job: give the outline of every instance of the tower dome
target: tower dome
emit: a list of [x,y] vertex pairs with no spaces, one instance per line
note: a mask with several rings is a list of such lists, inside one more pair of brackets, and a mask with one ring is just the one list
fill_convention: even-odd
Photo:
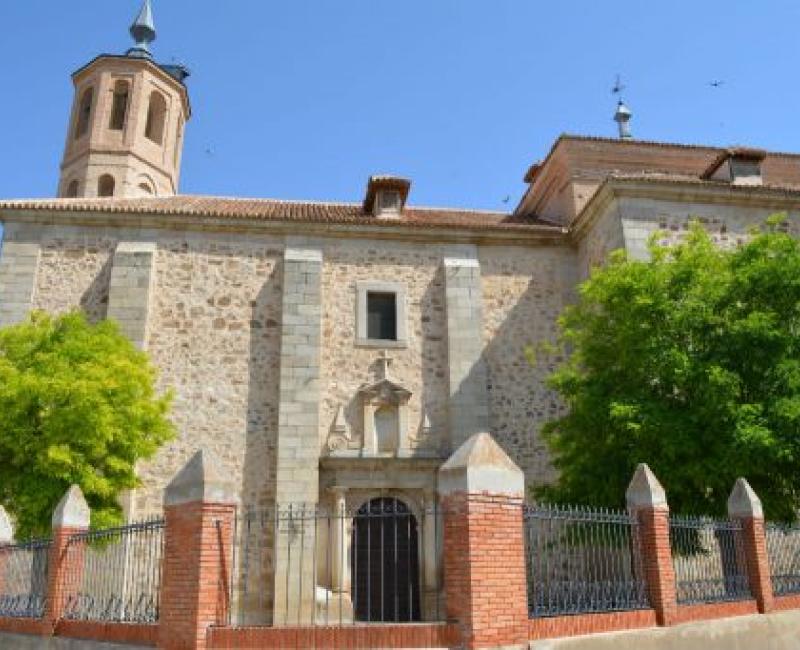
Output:
[[72,75],[75,93],[62,164],[58,191],[59,197],[124,197],[167,196],[177,194],[185,124],[191,118],[190,105],[185,80],[189,73],[183,66],[157,64],[149,48],[156,36],[151,0],[145,0],[130,30],[135,45],[123,55],[102,54]]

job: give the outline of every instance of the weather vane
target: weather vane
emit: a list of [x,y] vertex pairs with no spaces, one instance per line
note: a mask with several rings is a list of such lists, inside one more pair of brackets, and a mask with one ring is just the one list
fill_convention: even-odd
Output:
[[611,90],[611,93],[619,98],[620,101],[622,101],[622,91],[625,90],[626,86],[622,84],[621,77],[618,73],[616,77],[615,83]]

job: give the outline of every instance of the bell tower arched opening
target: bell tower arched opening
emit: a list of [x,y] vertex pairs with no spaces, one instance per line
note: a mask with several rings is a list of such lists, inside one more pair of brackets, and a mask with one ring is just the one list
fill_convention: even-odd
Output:
[[89,87],[83,91],[78,108],[78,112],[76,118],[75,137],[76,141],[88,133],[91,119],[94,93],[94,87]]
[[115,185],[116,185],[114,177],[108,174],[99,177],[97,195],[99,197],[113,197],[115,192]]

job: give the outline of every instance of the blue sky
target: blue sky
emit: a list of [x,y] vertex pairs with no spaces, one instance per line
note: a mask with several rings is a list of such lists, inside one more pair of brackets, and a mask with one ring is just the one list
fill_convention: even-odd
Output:
[[[399,173],[413,178],[411,203],[497,209],[513,206],[523,190],[522,176],[529,165],[544,155],[559,132],[613,136],[614,101],[609,91],[618,72],[624,76],[635,136],[646,139],[715,144],[749,144],[784,150],[800,151],[800,43],[800,4],[793,0],[674,0],[659,2],[627,2],[512,0],[153,0],[159,38],[153,47],[159,61],[182,61],[194,71],[189,83],[194,112],[187,134],[181,191],[185,193],[359,201],[369,173]],[[141,0],[4,0],[0,5],[0,73],[4,90],[0,119],[6,130],[0,149],[0,198],[54,195],[72,92],[69,73],[101,52],[121,53],[131,44],[126,30]],[[725,83],[716,89],[708,84],[716,79]]]

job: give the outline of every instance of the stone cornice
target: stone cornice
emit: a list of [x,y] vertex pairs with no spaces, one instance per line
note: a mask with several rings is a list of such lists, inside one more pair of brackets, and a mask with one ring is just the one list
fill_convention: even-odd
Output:
[[378,225],[287,221],[250,218],[224,218],[196,215],[74,211],[67,211],[19,208],[0,208],[0,221],[44,225],[101,227],[139,229],[151,229],[252,234],[269,234],[277,236],[297,235],[346,239],[377,239],[425,243],[528,246],[539,245],[563,245],[569,243],[566,229],[558,230],[548,227],[527,226],[523,228],[472,229],[455,227],[441,228],[421,228],[408,225],[382,223]]
[[632,198],[685,203],[699,203],[715,205],[792,210],[800,209],[800,190],[765,186],[738,186],[727,183],[721,183],[688,179],[684,180],[673,179],[608,177],[573,221],[569,228],[570,237],[576,244],[584,237],[592,225],[605,213],[613,201],[622,198]]

